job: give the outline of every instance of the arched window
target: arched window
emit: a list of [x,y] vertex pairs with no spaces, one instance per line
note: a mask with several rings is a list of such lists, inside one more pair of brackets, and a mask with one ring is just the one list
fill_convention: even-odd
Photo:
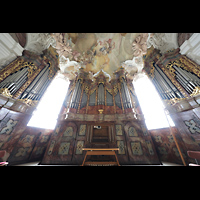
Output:
[[50,129],[54,129],[57,122],[58,115],[62,106],[64,100],[69,86],[69,80],[65,80],[62,76],[62,75],[58,73],[52,81],[41,99],[35,111],[34,112],[32,117],[28,123],[27,126],[31,126],[41,128]]
[[[159,95],[154,86],[147,76],[143,74],[143,76],[139,78],[135,81],[133,83],[137,96],[139,102],[143,113],[144,115],[145,121],[148,129],[156,129],[168,127],[170,122],[170,126],[174,126],[174,124],[170,116],[169,116],[165,114],[164,107],[164,105]],[[168,117],[168,121],[166,117],[166,116]],[[169,119],[169,123],[168,122]]]

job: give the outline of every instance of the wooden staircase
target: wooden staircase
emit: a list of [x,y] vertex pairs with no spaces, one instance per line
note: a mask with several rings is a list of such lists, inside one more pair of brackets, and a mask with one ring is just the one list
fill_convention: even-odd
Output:
[[[81,149],[87,151],[85,155],[85,157],[83,161],[82,166],[111,166],[115,165],[120,166],[118,160],[117,156],[115,152],[117,150],[119,150],[119,148],[85,148]],[[103,161],[98,160],[86,161],[87,156],[106,156],[104,155],[109,156],[115,156],[116,161],[111,161],[103,159],[102,159]]]

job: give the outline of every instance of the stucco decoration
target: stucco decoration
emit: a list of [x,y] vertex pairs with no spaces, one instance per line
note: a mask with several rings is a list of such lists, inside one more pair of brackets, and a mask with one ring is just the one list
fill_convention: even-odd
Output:
[[142,57],[133,57],[133,59],[132,60],[128,60],[122,63],[122,65],[126,70],[128,72],[127,77],[128,75],[128,78],[132,79],[136,73],[138,73],[142,72],[142,70],[144,66]]
[[78,62],[74,61],[70,61],[69,58],[66,58],[62,56],[59,61],[60,61],[59,65],[60,69],[60,72],[64,74],[65,76],[71,80],[72,79],[76,77],[76,73],[79,69],[80,68],[80,64]]
[[[72,72],[71,76],[75,75],[80,66],[87,72],[90,72],[91,74],[95,74],[102,70],[106,73],[112,78],[113,77],[113,73],[123,65],[127,65],[126,67],[132,75],[138,71],[142,66],[140,57],[146,54],[147,48],[147,42],[149,35],[148,33],[54,33],[50,35],[54,38],[56,43],[54,46],[57,52],[60,56],[60,68],[63,73],[68,73],[68,75]],[[132,65],[125,61],[131,61],[135,65],[139,64],[140,66],[136,68],[131,69]]]
[[134,51],[133,55],[136,57],[140,57],[146,54],[147,52],[147,40],[149,36],[149,34],[147,33],[142,33],[144,34],[140,34],[139,37],[138,35],[132,44],[132,48]]
[[43,53],[42,52],[46,49],[51,45],[53,46],[55,45],[55,41],[51,36],[49,33],[27,33],[27,39],[25,47],[24,47],[25,49],[35,53],[39,55]]
[[162,52],[160,53],[165,53],[167,51],[178,48],[177,33],[151,33],[149,39],[147,41],[147,46],[149,49],[152,45],[155,48],[160,50]]

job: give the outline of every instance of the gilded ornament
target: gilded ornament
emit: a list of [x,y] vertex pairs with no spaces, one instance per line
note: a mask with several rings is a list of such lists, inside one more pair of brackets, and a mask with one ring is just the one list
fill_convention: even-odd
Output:
[[17,100],[27,104],[30,106],[36,106],[38,103],[38,101],[25,98],[26,99],[17,99]]
[[192,93],[193,94],[190,94],[191,97],[195,96],[199,94],[200,94],[200,87],[198,86],[196,86]]
[[122,84],[123,80],[122,78],[124,78],[125,80],[124,75],[121,75],[119,78],[119,80]]
[[97,88],[96,86],[94,89],[93,87],[92,91],[91,89],[89,93],[90,95],[94,93]]
[[183,100],[187,98],[179,98],[175,97],[175,98],[169,100],[165,100],[168,104],[173,105],[174,105],[178,102]]
[[49,71],[48,78],[49,80],[53,78],[52,77],[54,76],[53,68],[51,62],[49,60]]
[[104,86],[105,82],[104,81],[99,81],[98,84],[98,86],[101,82]]
[[192,72],[198,76],[199,78],[200,76],[200,66],[199,66],[195,63],[190,60],[185,56],[184,56],[179,59],[182,64],[183,64],[183,68],[186,70],[190,72]]
[[112,89],[109,89],[107,86],[106,89],[112,96]]
[[170,63],[164,68],[162,68],[162,69],[165,74],[176,87],[180,90],[182,94],[186,97],[188,96],[185,92],[185,90],[183,90],[182,86],[179,84],[175,78],[175,73],[171,70],[172,71],[166,70],[164,69],[168,69],[172,68],[173,65],[176,64],[176,66],[180,67],[180,65],[181,65],[179,61],[175,61]]
[[103,109],[99,109],[98,112],[99,110],[99,114],[103,114]]
[[[16,61],[18,62],[14,61],[11,63],[6,67],[5,67],[4,71],[5,71],[4,73],[0,75],[0,81],[4,80],[7,77],[11,74],[12,74],[22,69],[23,68],[28,67],[28,78],[32,76],[33,72],[37,70],[37,66],[36,66],[31,62],[24,62],[21,58],[20,60]],[[14,64],[10,69],[10,67],[14,62]]]
[[27,76],[28,76],[28,78],[32,76],[33,72],[37,70],[37,66],[36,66],[31,62],[24,62],[22,65],[23,68],[28,66],[28,72],[29,72]]
[[151,69],[149,75],[152,79],[154,78],[155,68],[153,64],[155,63],[153,62],[152,61],[150,67],[151,65]]
[[20,96],[18,95],[21,95],[30,84],[39,73],[40,73],[41,69],[38,69],[28,80],[28,81],[24,83],[22,87],[15,93],[13,97],[16,98]]
[[1,94],[8,97],[12,97],[12,96],[8,88],[4,88],[0,89],[0,94]]
[[12,73],[13,73],[21,69],[22,68],[21,65],[23,61],[22,59],[17,59],[15,60],[5,67],[2,71],[3,72],[0,76],[0,81],[4,80],[4,79]]
[[89,91],[89,87],[86,85],[85,84],[84,90],[87,95]]
[[112,95],[116,96],[118,92],[118,85],[116,85],[118,84],[114,85],[113,92],[115,93]]

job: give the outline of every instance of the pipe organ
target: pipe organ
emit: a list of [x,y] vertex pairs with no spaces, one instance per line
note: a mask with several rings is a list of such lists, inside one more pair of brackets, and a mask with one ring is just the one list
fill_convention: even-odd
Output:
[[172,51],[167,52],[162,55],[159,50],[150,48],[147,53],[147,54],[144,58],[144,70],[149,76],[152,80],[152,82],[163,100],[171,102],[172,104],[182,99],[188,98],[200,92],[200,67],[195,63],[191,60],[185,56],[184,56],[179,53],[179,48]]
[[175,98],[184,98],[184,96],[176,87],[165,74],[157,65],[154,65],[155,69],[154,73],[154,77],[152,81],[163,100],[167,100]]
[[[44,92],[47,88],[51,81],[49,76],[50,72],[50,64],[48,63],[41,71],[31,83],[25,90],[18,98],[21,99],[40,100]],[[23,68],[18,71],[11,74],[5,79],[0,83],[0,89],[7,88],[9,91],[11,95],[15,95],[15,94],[24,84],[28,80],[30,72],[28,65],[30,65],[33,63],[27,63],[27,66]]]
[[56,53],[54,48],[50,46],[48,49],[44,50],[43,54],[37,55],[27,50],[24,50],[23,55],[17,58],[8,65],[3,68],[0,72],[0,94],[5,92],[8,96],[22,101],[31,105],[35,105],[39,101],[55,75],[58,70],[58,54]]
[[96,90],[90,95],[89,100],[89,106],[95,106],[96,92]]
[[124,109],[131,108],[132,108],[130,93],[128,90],[128,88],[126,82],[124,78],[122,78],[121,87],[122,98],[122,102],[124,107]]
[[76,84],[73,94],[72,99],[71,108],[73,108],[78,109],[79,101],[80,101],[81,89],[81,80],[79,79]]
[[104,93],[104,86],[101,82],[98,86],[98,97],[97,104],[100,105],[105,105],[105,99],[104,96],[105,98]]
[[20,70],[10,75],[0,83],[0,89],[5,88],[7,88],[10,92],[11,95],[14,95],[21,86],[27,81],[28,75],[28,67],[25,67]]
[[192,94],[195,88],[195,87],[199,87],[200,85],[200,80],[196,75],[181,68],[179,68],[175,65],[173,65],[173,67],[175,70],[175,76],[177,80],[185,89],[189,94]]
[[94,79],[93,81],[89,79],[87,73],[80,69],[79,74],[74,82],[70,85],[71,91],[70,88],[66,97],[64,104],[65,108],[70,108],[69,112],[77,113],[94,114],[98,114],[98,109],[103,109],[105,113],[120,113],[133,112],[132,108],[133,108],[131,97],[131,92],[128,87],[126,78],[124,72],[121,71],[122,74],[120,79],[112,79],[110,82],[103,72],[99,73],[99,76]]
[[35,79],[22,94],[20,97],[21,99],[25,99],[25,98],[33,100],[40,100],[45,91],[49,85],[51,81],[50,82],[49,75],[49,63],[39,74]]
[[113,98],[112,93],[109,93],[106,89],[106,105],[109,106],[113,106]]

